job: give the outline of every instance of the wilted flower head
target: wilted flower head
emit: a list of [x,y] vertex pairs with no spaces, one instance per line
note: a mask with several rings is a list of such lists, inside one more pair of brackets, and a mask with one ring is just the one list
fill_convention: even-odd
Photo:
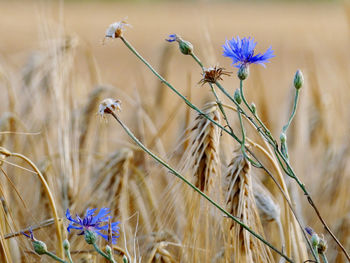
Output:
[[70,229],[82,230],[78,235],[84,235],[86,231],[88,233],[94,232],[99,235],[108,241],[109,239],[108,235],[103,233],[110,233],[111,240],[114,245],[119,235],[119,228],[118,226],[120,222],[119,221],[110,223],[109,222],[112,217],[107,215],[111,212],[109,208],[101,208],[99,212],[95,216],[95,211],[98,209],[87,209],[84,217],[82,218],[77,215],[75,219],[71,216],[69,209],[67,209],[66,214],[66,218],[71,222],[66,230],[70,233]]
[[232,38],[232,40],[226,40],[225,45],[223,45],[223,56],[231,58],[235,67],[239,68],[243,65],[255,64],[259,64],[265,67],[265,63],[269,62],[270,58],[274,57],[271,47],[263,54],[259,53],[254,56],[254,50],[256,46],[257,42],[254,42],[254,38],[251,39],[250,37],[241,39],[237,35],[237,39]]
[[105,37],[116,38],[121,37],[125,26],[131,26],[124,21],[120,21],[118,22],[113,23],[107,28],[106,32]]
[[120,100],[116,100],[111,98],[107,98],[102,101],[99,106],[99,110],[98,112],[103,118],[104,114],[109,114],[116,111],[120,111],[121,109],[121,102]]
[[198,82],[201,83],[203,85],[206,83],[214,83],[219,80],[222,80],[222,77],[223,75],[230,76],[230,72],[224,70],[226,69],[216,66],[208,68],[204,68],[203,78]]

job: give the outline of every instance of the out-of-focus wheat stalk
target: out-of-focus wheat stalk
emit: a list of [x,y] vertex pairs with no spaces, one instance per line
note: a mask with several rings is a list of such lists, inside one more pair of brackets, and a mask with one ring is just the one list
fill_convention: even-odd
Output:
[[[234,157],[228,167],[225,177],[225,203],[228,211],[239,218],[253,229],[262,234],[263,231],[259,215],[254,196],[250,167],[250,163],[245,159],[243,155],[236,152]],[[259,242],[257,242],[239,226],[231,223],[226,226],[228,227],[230,242],[233,251],[228,250],[229,254],[233,256],[235,262],[273,262],[273,258],[270,251]]]
[[[190,176],[195,186],[205,193],[210,194],[213,187],[218,190],[220,183],[220,179],[221,171],[219,155],[220,135],[220,131],[218,127],[214,125],[200,114],[193,122],[193,124],[187,129],[188,137],[184,140],[188,145],[181,162],[185,165],[183,169]],[[208,263],[213,256],[213,244],[210,244],[210,232],[217,231],[215,221],[210,217],[211,211],[210,207],[201,205],[200,199],[192,191],[187,194],[187,209],[188,213],[187,220],[187,226],[185,232],[186,239],[185,243],[198,248],[203,247],[206,252],[203,259],[196,250],[190,249],[188,253],[192,255],[192,262],[204,260]],[[220,123],[220,115],[216,103],[210,102],[203,107],[202,111],[216,121]],[[213,195],[220,198],[220,191],[216,191]]]

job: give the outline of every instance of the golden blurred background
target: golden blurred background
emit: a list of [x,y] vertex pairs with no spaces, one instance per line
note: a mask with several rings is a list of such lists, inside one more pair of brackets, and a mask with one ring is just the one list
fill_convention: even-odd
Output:
[[[112,206],[113,213],[124,222],[140,207],[140,240],[157,228],[146,224],[155,218],[164,216],[164,211],[170,214],[169,222],[161,223],[180,236],[184,232],[175,221],[177,204],[183,208],[182,197],[170,196],[178,187],[171,175],[163,171],[135,147],[116,123],[101,121],[97,114],[99,100],[109,96],[123,101],[121,117],[143,142],[176,167],[181,167],[182,145],[187,131],[197,114],[188,110],[183,102],[157,80],[145,66],[117,39],[103,39],[109,24],[124,19],[130,25],[123,34],[144,57],[180,91],[199,107],[214,99],[208,86],[197,84],[202,77],[200,69],[191,58],[180,53],[176,44],[164,41],[169,34],[176,33],[192,43],[196,53],[206,67],[219,65],[234,73],[229,77],[224,77],[223,85],[232,94],[239,85],[239,81],[229,59],[222,56],[222,46],[226,40],[235,37],[254,37],[257,42],[257,52],[263,52],[271,46],[276,56],[265,67],[252,65],[245,86],[247,98],[256,104],[258,113],[277,138],[290,113],[294,95],[293,80],[296,70],[301,69],[305,78],[296,117],[288,134],[291,162],[297,174],[306,185],[325,218],[349,250],[350,204],[348,189],[350,182],[350,145],[349,141],[350,113],[348,104],[350,99],[350,36],[349,31],[350,3],[341,1],[179,1],[135,1],[0,1],[0,131],[25,132],[35,133],[31,135],[0,134],[0,146],[25,154],[42,168],[55,196],[59,213],[63,217],[67,206],[82,214],[85,208],[92,205]],[[48,218],[49,209],[42,192],[33,193],[33,189],[40,189],[40,185],[33,179],[17,177],[26,173],[6,163],[5,167],[23,199],[30,203],[25,210],[6,179],[0,177],[1,199],[10,209],[8,213],[1,214],[9,223],[0,225],[3,234],[14,232]],[[104,171],[103,166],[112,153],[131,155],[127,173],[130,181],[115,188],[111,199],[105,197],[109,190],[102,188]],[[304,223],[325,234],[323,229],[298,188],[291,186],[289,190],[296,208]],[[14,259],[21,258],[22,262],[36,262],[37,258],[22,252],[31,249],[25,239],[19,238],[9,244]],[[222,135],[220,146],[220,169],[225,170],[237,145]],[[332,262],[345,262],[343,257],[338,254],[336,246],[327,237]],[[151,189],[157,207],[144,196],[144,184]],[[185,262],[183,254],[172,251],[176,260],[168,262]],[[130,222],[125,233],[133,237],[135,222]],[[132,182],[136,170],[147,179]],[[276,229],[269,227],[274,244],[278,242]],[[282,203],[275,190],[270,189],[277,200]],[[48,240],[49,233],[41,232],[42,238]],[[236,125],[236,114],[228,113]],[[294,185],[290,178],[285,178],[288,185]],[[130,213],[122,213],[127,205]],[[124,190],[125,185],[134,190]],[[79,251],[85,247],[79,243]],[[50,248],[55,242],[49,241]]]

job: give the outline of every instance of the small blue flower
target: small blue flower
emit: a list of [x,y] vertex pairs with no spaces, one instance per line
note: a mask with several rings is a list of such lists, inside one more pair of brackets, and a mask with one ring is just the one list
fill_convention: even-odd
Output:
[[307,226],[306,228],[305,226],[305,231],[311,236],[315,233],[313,229],[311,227]]
[[111,230],[112,239],[112,243],[115,244],[117,239],[119,236],[119,228],[118,226],[120,222],[119,221],[115,222],[109,224],[109,220],[113,217],[107,215],[111,212],[109,208],[101,208],[99,212],[95,216],[95,211],[98,209],[86,209],[86,213],[84,218],[80,218],[77,214],[75,220],[71,215],[69,209],[67,209],[66,214],[66,218],[71,221],[67,229],[70,234],[70,229],[82,230],[78,235],[83,235],[86,230],[92,231],[99,235],[108,241],[108,235],[103,233],[103,231],[106,233]]
[[164,39],[169,42],[173,42],[177,40],[177,35],[175,34],[170,34],[168,37],[168,39]]
[[32,239],[30,240],[35,241],[34,235],[32,229],[32,227],[30,227],[28,232],[30,233],[28,234],[24,233],[26,232],[21,232],[22,234],[26,236],[26,237]]
[[223,56],[231,58],[235,67],[239,68],[243,65],[247,66],[250,64],[259,64],[265,67],[265,63],[269,62],[270,58],[274,57],[273,53],[274,51],[270,48],[263,54],[259,53],[254,56],[254,50],[256,46],[257,42],[254,42],[254,38],[251,39],[250,37],[241,39],[237,36],[237,39],[233,38],[230,40],[226,40],[225,45],[223,45]]

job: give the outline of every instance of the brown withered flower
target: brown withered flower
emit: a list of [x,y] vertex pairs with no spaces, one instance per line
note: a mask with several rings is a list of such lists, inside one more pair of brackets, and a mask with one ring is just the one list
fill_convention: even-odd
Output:
[[222,76],[224,75],[229,76],[232,72],[225,71],[225,69],[221,67],[217,66],[213,66],[215,67],[206,68],[204,69],[203,78],[198,83],[203,85],[206,83],[214,83],[219,80],[222,80]]

